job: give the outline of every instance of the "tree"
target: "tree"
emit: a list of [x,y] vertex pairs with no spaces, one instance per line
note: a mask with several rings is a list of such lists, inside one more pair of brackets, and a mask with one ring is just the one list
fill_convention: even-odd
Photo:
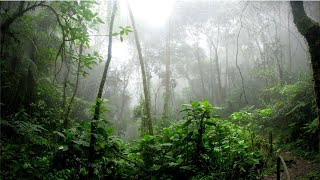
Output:
[[170,62],[171,64],[170,59],[170,21],[169,19],[168,28],[167,38],[166,45],[166,56],[165,73],[165,92],[164,105],[164,109],[163,114],[164,118],[168,118],[169,116],[169,103],[171,91],[170,90],[170,84],[171,80],[170,75],[171,77]]
[[91,122],[91,133],[90,138],[89,153],[88,164],[89,168],[88,177],[92,179],[93,179],[94,175],[94,166],[93,166],[95,151],[95,144],[96,140],[95,136],[96,130],[96,123],[100,118],[101,108],[100,108],[103,101],[101,100],[102,96],[103,88],[106,80],[106,76],[108,71],[112,56],[112,45],[113,25],[117,8],[117,2],[118,1],[114,0],[113,5],[112,14],[109,27],[109,35],[108,54],[107,61],[105,65],[103,74],[101,79],[99,88],[94,109],[94,114],[93,118]]
[[77,67],[76,77],[76,81],[74,87],[74,91],[72,95],[68,105],[67,108],[64,119],[65,125],[65,127],[68,127],[69,125],[69,120],[68,120],[70,112],[71,112],[72,103],[73,103],[76,93],[78,89],[79,82],[79,78],[81,71],[80,73],[81,66],[81,62],[83,50],[83,43],[81,43],[79,49],[79,55]]
[[151,112],[151,103],[150,94],[148,86],[147,76],[146,72],[145,63],[142,55],[140,43],[133,15],[132,11],[128,2],[128,8],[131,21],[134,33],[135,40],[138,52],[139,59],[141,70],[143,82],[144,95],[145,101],[145,105],[146,121],[145,123],[147,127],[147,134],[151,135],[153,134],[153,130]]
[[314,85],[314,89],[316,97],[317,110],[318,118],[318,139],[319,143],[318,150],[320,149],[320,115],[320,28],[319,24],[314,21],[309,17],[307,15],[304,9],[302,1],[290,1],[294,22],[299,32],[304,36],[307,41],[309,48],[309,52],[311,57],[311,61],[313,72]]

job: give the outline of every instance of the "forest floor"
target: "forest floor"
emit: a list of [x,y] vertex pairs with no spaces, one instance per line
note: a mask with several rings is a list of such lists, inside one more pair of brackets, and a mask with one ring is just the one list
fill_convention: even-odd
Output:
[[[295,179],[300,180],[304,179],[315,180],[320,180],[320,164],[318,164],[309,160],[304,159],[295,154],[294,154],[290,152],[282,152],[281,155],[285,161],[286,165],[287,165],[290,177],[290,179]],[[265,180],[276,180],[276,174],[272,175],[270,175],[263,178]],[[287,179],[287,175],[283,170],[281,173],[281,179]]]

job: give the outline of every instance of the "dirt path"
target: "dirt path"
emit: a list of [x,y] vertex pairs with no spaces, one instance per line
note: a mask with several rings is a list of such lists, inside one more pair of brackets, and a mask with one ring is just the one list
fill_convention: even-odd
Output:
[[[312,162],[308,160],[303,159],[295,155],[290,152],[284,152],[280,154],[284,159],[288,167],[289,174],[291,179],[305,179],[320,180],[320,165]],[[276,180],[276,175],[272,175],[268,176],[263,178],[265,180]],[[285,172],[281,172],[281,179],[287,179]]]

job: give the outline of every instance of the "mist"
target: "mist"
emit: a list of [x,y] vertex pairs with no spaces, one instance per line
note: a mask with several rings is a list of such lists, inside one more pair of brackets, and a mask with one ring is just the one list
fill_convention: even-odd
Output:
[[[39,2],[1,1],[1,141],[2,163],[1,174],[2,179],[60,179],[232,179],[308,178],[320,178],[320,161],[319,110],[320,98],[319,43],[320,3],[316,1],[290,2],[282,1],[151,0],[109,1],[99,0],[95,1],[49,1]],[[293,169],[304,169],[303,174]]]

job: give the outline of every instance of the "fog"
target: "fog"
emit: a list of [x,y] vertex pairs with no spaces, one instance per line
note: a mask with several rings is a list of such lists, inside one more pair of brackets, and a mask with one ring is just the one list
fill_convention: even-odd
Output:
[[[272,87],[279,83],[287,84],[298,79],[302,73],[311,74],[310,64],[306,42],[296,29],[288,2],[200,1],[145,1],[137,0],[130,2],[135,19],[148,74],[148,78],[152,105],[152,113],[155,118],[160,117],[163,111],[165,88],[165,69],[166,59],[170,57],[170,109],[172,117],[180,118],[181,104],[194,100],[200,101],[206,99],[216,106],[227,108],[227,102],[235,103],[233,109],[226,110],[232,112],[251,105],[260,106],[259,98],[260,92],[264,89]],[[113,116],[122,99],[126,98],[127,115],[132,118],[129,112],[139,104],[143,95],[142,80],[133,33],[129,33],[122,42],[116,35],[113,39],[112,59],[105,89],[105,98],[109,99],[112,107]],[[103,20],[107,22],[92,30],[90,49],[97,50],[104,60],[107,60],[108,36],[102,36],[107,34],[108,24],[108,16],[105,11],[111,5],[102,0],[96,8],[98,14],[106,14]],[[117,32],[119,26],[131,26],[127,5],[126,1],[120,1],[114,31]],[[104,66],[104,61],[92,70],[86,78],[82,79],[84,87],[87,79],[91,81],[95,78],[98,85],[102,69],[97,70],[98,66]],[[308,14],[315,20],[319,22],[319,16],[316,11],[318,4],[315,2],[306,2],[305,6]],[[112,99],[120,92],[124,82],[122,80],[123,76],[128,76],[129,81],[125,91],[126,97],[119,97]],[[97,88],[91,87],[92,97],[94,97]],[[85,96],[80,90],[79,95]]]
[[4,173],[3,179],[20,179],[26,177],[32,179],[87,179],[214,179],[267,179],[281,169],[274,164],[284,158],[283,163],[286,171],[281,173],[282,179],[289,171],[295,178],[302,177],[293,167],[305,169],[304,178],[318,178],[320,173],[312,170],[319,168],[320,138],[319,134],[320,98],[319,44],[320,2],[314,1],[295,2],[291,1],[189,0],[98,0],[90,1],[0,1],[1,25],[1,130],[5,167],[0,173]]

